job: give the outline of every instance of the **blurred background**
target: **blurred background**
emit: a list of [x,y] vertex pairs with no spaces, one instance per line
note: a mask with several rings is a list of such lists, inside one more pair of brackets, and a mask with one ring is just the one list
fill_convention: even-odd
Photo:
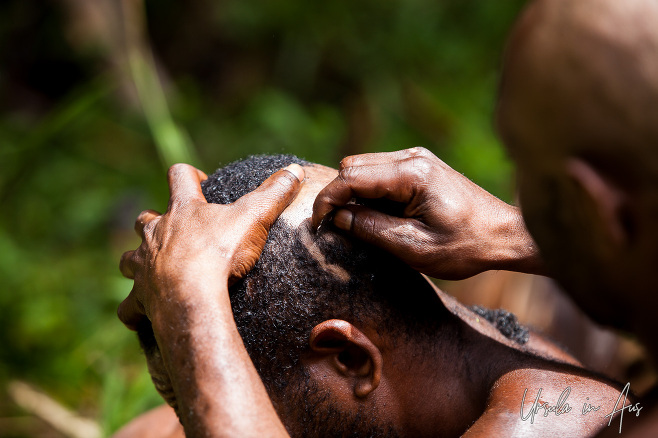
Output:
[[[336,167],[343,155],[423,146],[508,203],[514,200],[512,167],[494,134],[493,119],[497,74],[506,32],[525,1],[463,0],[362,0],[319,2],[296,0],[187,0],[12,0],[0,2],[0,382],[0,437],[96,437],[109,435],[138,414],[161,403],[150,382],[135,336],[116,319],[116,307],[132,288],[132,281],[121,278],[117,267],[121,253],[140,244],[133,230],[134,219],[143,208],[165,209],[167,203],[166,168],[177,161],[189,162],[208,172],[235,159],[254,153],[293,153],[314,162]],[[632,377],[635,389],[651,383],[641,351],[634,344],[592,326],[547,279],[504,273],[487,273],[465,282],[441,284],[467,302],[515,310],[521,319],[552,335],[586,363],[623,380]]]

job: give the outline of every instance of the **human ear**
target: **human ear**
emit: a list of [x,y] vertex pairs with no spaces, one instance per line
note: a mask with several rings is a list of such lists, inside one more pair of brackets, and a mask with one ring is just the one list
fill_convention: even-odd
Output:
[[635,228],[630,206],[630,201],[628,193],[605,176],[595,167],[590,163],[578,158],[570,158],[567,163],[567,172],[572,179],[585,193],[592,201],[601,222],[613,242],[619,246],[626,246],[632,242]]
[[353,380],[354,384],[353,389],[355,395],[360,398],[364,398],[378,387],[381,379],[383,363],[382,355],[378,347],[368,337],[352,324],[343,320],[333,319],[317,324],[312,330],[309,341],[310,347],[313,353],[329,363],[341,376]]

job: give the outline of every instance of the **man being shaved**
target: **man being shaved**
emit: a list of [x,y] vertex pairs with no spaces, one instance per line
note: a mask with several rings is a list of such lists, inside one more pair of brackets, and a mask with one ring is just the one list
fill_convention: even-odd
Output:
[[[182,317],[167,319],[164,329],[157,310],[150,319],[138,318],[132,326],[138,330],[156,387],[176,411],[188,436],[243,436],[251,434],[302,436],[510,436],[584,436],[608,424],[604,414],[612,411],[621,387],[578,367],[573,359],[548,343],[519,327],[513,320],[500,324],[507,337],[486,320],[487,313],[468,310],[435,288],[425,277],[384,251],[345,236],[326,223],[316,230],[311,221],[313,203],[319,191],[335,178],[338,171],[285,156],[259,156],[228,165],[205,180],[191,195],[181,197],[173,187],[170,212],[177,212],[176,201],[188,206],[190,197],[203,208],[205,200],[238,210],[247,221],[255,215],[243,201],[265,178],[286,165],[303,166],[305,181],[296,197],[271,228],[258,263],[247,273],[224,278],[241,277],[229,287],[224,300],[204,291],[214,281],[223,281],[200,267],[214,268],[206,260],[231,259],[230,251],[223,250],[219,259],[212,251],[175,249],[186,258],[168,262],[167,270],[151,278],[157,290],[164,291],[162,277],[179,289]],[[270,401],[276,415],[261,406],[245,404],[239,412],[230,412],[232,400],[243,395],[224,390],[241,378],[239,371],[248,365],[254,366],[266,389],[259,401]],[[174,437],[183,433],[171,411],[161,410],[130,425],[117,436],[127,437],[169,428]],[[249,363],[223,361],[222,366],[208,366],[233,348],[247,350]],[[214,342],[228,323],[234,326],[242,342]],[[137,229],[149,239],[149,222],[161,216],[145,211],[138,220]],[[357,198],[358,207],[395,212],[397,205],[372,205]],[[218,324],[219,334],[189,324],[201,320],[211,327],[216,318],[226,318]],[[208,216],[208,233],[232,222],[215,222]],[[199,175],[190,169],[186,178],[198,187]],[[207,309],[217,313],[204,320],[194,315]],[[177,245],[190,247],[192,232]],[[226,300],[232,315],[215,305]],[[185,220],[204,220],[204,215],[188,214]],[[599,410],[582,414],[583,405],[591,405]],[[130,264],[135,273],[150,263]],[[190,342],[199,342],[194,348],[175,349]],[[186,232],[184,222],[170,228]],[[181,383],[181,374],[193,376]],[[169,180],[181,185],[182,177]],[[185,281],[190,271],[196,276]]]

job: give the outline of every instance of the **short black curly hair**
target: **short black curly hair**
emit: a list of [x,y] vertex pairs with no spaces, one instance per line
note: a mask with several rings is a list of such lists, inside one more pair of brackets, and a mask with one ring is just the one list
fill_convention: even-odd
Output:
[[474,305],[469,307],[469,309],[478,315],[483,317],[488,321],[506,337],[521,345],[523,345],[527,343],[529,339],[529,330],[520,324],[515,314],[503,309],[490,309],[480,306]]
[[[291,226],[280,218],[273,225],[262,253],[253,270],[242,280],[230,287],[229,292],[234,318],[243,342],[271,397],[275,399],[295,388],[305,388],[298,383],[309,377],[299,364],[303,353],[308,349],[309,335],[315,325],[329,319],[342,319],[357,325],[374,324],[378,332],[394,334],[388,338],[395,342],[414,342],[423,348],[434,349],[440,338],[460,339],[460,325],[454,315],[447,310],[433,289],[420,274],[382,250],[354,240],[342,238],[339,231],[327,226],[315,233]],[[270,175],[292,163],[308,166],[313,164],[291,155],[255,155],[220,168],[201,184],[203,193],[209,203],[229,204],[255,189]],[[138,336],[147,356],[158,356],[159,352],[150,324],[138,328]],[[322,253],[326,264],[335,265],[348,274],[348,279],[330,272],[311,254],[307,245],[309,240]],[[176,405],[171,390],[158,388],[171,405]],[[528,337],[516,329],[506,335],[518,341]],[[477,313],[483,315],[484,309],[477,309]]]
[[[361,243],[340,238],[336,230],[327,228],[316,233],[307,233],[324,256],[326,263],[337,266],[350,275],[348,279],[338,277],[326,269],[312,255],[300,236],[301,228],[294,229],[283,220],[278,220],[271,228],[266,245],[254,269],[241,281],[232,286],[229,291],[235,321],[246,348],[269,391],[282,390],[299,371],[298,363],[302,353],[308,348],[309,335],[315,325],[329,319],[344,319],[358,326],[365,322],[377,324],[378,330],[392,332],[410,339],[436,340],[444,323],[453,317],[442,304],[431,287],[422,276],[380,249]],[[208,202],[223,204],[231,203],[258,187],[268,176],[292,163],[308,166],[312,164],[291,155],[256,155],[230,164],[218,170],[202,183],[203,192]]]

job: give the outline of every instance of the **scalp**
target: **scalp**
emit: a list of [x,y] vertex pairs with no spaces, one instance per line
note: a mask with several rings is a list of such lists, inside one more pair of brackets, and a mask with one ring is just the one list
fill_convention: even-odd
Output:
[[[658,126],[655,122],[658,102],[658,2],[654,0],[539,0],[530,4],[513,29],[505,57],[498,112],[499,125],[507,143],[518,143],[534,154],[539,147],[544,156],[558,159],[565,155],[600,155],[601,160],[629,160],[628,167],[643,166],[658,174],[658,156],[654,145],[658,143]],[[524,150],[511,151],[522,155]]]

